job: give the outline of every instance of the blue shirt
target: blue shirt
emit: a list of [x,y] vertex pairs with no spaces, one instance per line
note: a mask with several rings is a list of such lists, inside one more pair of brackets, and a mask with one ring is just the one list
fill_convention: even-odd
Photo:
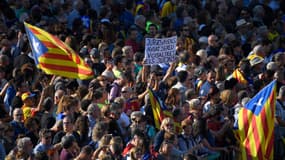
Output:
[[53,146],[51,145],[45,145],[41,143],[37,144],[33,150],[33,153],[36,154],[40,152],[45,152],[51,148]]
[[16,140],[19,134],[26,134],[27,131],[29,131],[25,128],[23,123],[19,122],[17,122],[13,120],[13,121],[10,122],[10,123],[14,129],[14,140]]
[[211,87],[211,85],[207,80],[201,87],[199,91],[199,96],[207,96]]

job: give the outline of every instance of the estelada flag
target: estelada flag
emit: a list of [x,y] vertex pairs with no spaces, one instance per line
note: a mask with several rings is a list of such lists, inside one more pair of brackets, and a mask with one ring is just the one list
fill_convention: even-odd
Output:
[[171,118],[173,117],[172,112],[168,111],[166,106],[165,105],[155,93],[149,88],[148,90],[150,102],[151,102],[151,106],[153,114],[153,115],[155,126],[158,129],[160,129],[160,125],[162,121],[165,117],[171,117]]
[[67,45],[58,38],[47,32],[35,26],[31,25],[27,23],[24,23],[26,31],[37,67],[42,70],[47,74],[57,75],[70,78],[86,79],[93,78],[94,76],[92,69],[84,62],[80,56]]
[[274,129],[275,108],[276,96],[276,80],[274,80],[259,92],[240,110],[238,118],[238,135],[240,142],[240,146],[242,155],[241,159],[245,160],[246,159],[251,159],[266,160],[273,159]]

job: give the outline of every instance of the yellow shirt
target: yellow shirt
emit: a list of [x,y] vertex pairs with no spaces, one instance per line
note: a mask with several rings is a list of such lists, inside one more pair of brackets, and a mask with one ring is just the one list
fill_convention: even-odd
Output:
[[32,108],[27,106],[23,106],[22,109],[24,117],[24,121],[32,116]]

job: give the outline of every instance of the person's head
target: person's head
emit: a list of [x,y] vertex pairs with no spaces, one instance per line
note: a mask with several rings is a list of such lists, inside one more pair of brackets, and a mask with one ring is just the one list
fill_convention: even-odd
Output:
[[237,99],[237,95],[233,90],[227,89],[228,90],[223,90],[220,95],[221,101],[225,106],[232,107],[235,103],[236,105]]
[[69,150],[70,149],[75,145],[76,141],[75,137],[72,135],[67,135],[63,136],[61,140],[61,144],[63,148],[64,149]]
[[123,57],[120,55],[118,55],[113,58],[114,65],[120,69],[121,69],[121,68],[123,64]]
[[69,116],[65,116],[63,119],[63,131],[66,133],[71,133],[73,130],[73,121],[71,117]]
[[87,110],[87,114],[96,119],[100,118],[101,116],[101,111],[97,104],[93,103],[92,103],[88,106]]
[[283,70],[279,70],[275,72],[274,75],[274,79],[275,79],[279,82],[283,82],[284,78],[284,74]]
[[206,120],[201,118],[202,119],[199,119],[193,122],[192,126],[193,132],[193,136],[195,136],[195,137],[199,135],[202,135],[203,136],[206,132],[207,129]]
[[45,111],[49,112],[50,111],[53,109],[53,101],[51,97],[46,97],[48,98],[45,98],[42,105],[44,110]]
[[146,127],[147,117],[143,115],[141,111],[134,111],[136,112],[132,112],[131,117],[131,121],[132,123],[130,127],[131,129],[131,133],[132,135],[138,130],[142,132],[145,132]]
[[65,91],[61,89],[59,89],[55,91],[54,98],[54,104],[56,104],[56,106],[59,102],[61,98],[65,93]]
[[0,138],[2,138],[5,133],[4,134],[5,128],[7,128],[4,123],[0,121]]
[[188,153],[190,154],[186,154],[183,156],[183,160],[198,160],[198,159],[195,155]]
[[215,82],[216,76],[216,72],[213,70],[209,70],[207,74],[207,80],[210,84],[214,84]]
[[17,122],[22,122],[24,117],[23,112],[21,108],[16,108],[15,110],[14,108],[13,115],[13,120]]
[[200,60],[201,64],[204,64],[207,60],[207,53],[205,49],[201,49],[197,51],[196,54],[199,58],[200,56]]
[[99,142],[99,147],[105,146],[110,144],[110,142],[112,138],[112,134],[104,134],[101,138]]
[[191,135],[192,133],[192,121],[191,120],[187,118],[188,119],[184,119],[181,123],[182,130],[183,132],[182,133],[187,136]]
[[218,42],[218,37],[215,35],[210,35],[208,38],[208,45],[213,47],[217,47],[218,45],[217,40]]
[[201,66],[199,66],[195,68],[194,71],[194,75],[202,81],[205,81],[207,78],[207,72],[205,68]]
[[15,84],[16,90],[22,93],[28,92],[29,91],[29,87],[30,87],[29,83],[23,79],[22,75],[20,74],[21,77],[16,76],[15,79]]
[[135,146],[138,147],[140,146],[141,148],[144,144],[145,140],[145,136],[143,132],[139,130],[135,130],[133,136],[131,143]]
[[26,119],[24,123],[25,128],[26,128],[31,132],[37,133],[39,128],[40,128],[38,119],[37,119],[33,117],[30,117]]
[[285,101],[285,86],[283,85],[284,86],[280,87],[278,94],[278,99],[280,99],[284,101]]
[[274,62],[277,62],[278,66],[281,67],[285,64],[284,60],[285,58],[285,54],[282,52],[278,53],[276,53],[273,58]]
[[214,104],[220,103],[220,93],[219,89],[215,86],[211,86],[208,94],[208,97],[213,105]]
[[143,155],[141,147],[133,147],[130,152],[130,155],[131,159],[141,159]]
[[93,151],[92,147],[91,147],[88,145],[87,145],[83,147],[80,152],[77,158],[75,159],[78,160],[91,160]]
[[47,152],[38,152],[36,153],[35,154],[33,158],[35,159],[33,160],[45,160],[49,159]]
[[178,81],[182,83],[183,83],[187,80],[188,72],[183,70],[181,71],[180,71],[177,73]]
[[21,97],[23,102],[25,106],[32,107],[34,107],[34,102],[35,104],[34,98],[35,94],[33,94],[30,92],[26,92],[22,94]]
[[252,12],[254,17],[263,18],[265,15],[265,11],[262,5],[257,5],[253,8]]
[[130,58],[131,60],[133,58],[134,54],[132,46],[125,46],[122,48],[123,54],[123,55]]
[[261,57],[265,57],[266,53],[265,54],[264,47],[260,44],[258,45],[256,45],[253,49],[253,53]]
[[166,141],[163,141],[163,142],[160,147],[159,152],[161,154],[165,156],[170,156],[171,152],[173,148],[173,144]]
[[172,132],[170,133],[174,132],[174,123],[173,119],[172,119],[168,117],[166,118],[164,118],[161,124],[160,129],[161,130],[163,130],[167,132]]
[[181,96],[180,93],[179,89],[175,88],[171,88],[168,92],[167,99],[166,97],[165,104],[167,105],[171,105],[169,106],[174,105],[175,105],[179,104]]
[[192,99],[189,101],[189,112],[193,117],[195,119],[199,119],[202,115],[202,105],[200,99],[196,98]]
[[131,28],[129,31],[129,36],[128,34],[129,39],[134,40],[136,40],[137,34],[138,36],[138,32],[135,28]]
[[149,29],[149,34],[152,38],[153,37],[157,34],[158,29],[156,25],[154,24],[150,24]]
[[33,150],[33,145],[31,139],[28,137],[22,137],[24,138],[17,139],[17,146],[18,152],[26,154],[31,155]]
[[198,96],[197,95],[197,94],[194,88],[190,88],[186,90],[185,95],[186,100],[190,100]]
[[242,59],[239,63],[239,68],[242,73],[246,76],[249,76],[251,72],[250,69],[250,61],[247,59]]
[[78,117],[75,122],[75,128],[79,133],[80,131],[81,136],[86,136],[88,134],[89,128],[89,121],[87,116],[82,115]]
[[107,133],[108,127],[107,127],[108,125],[104,122],[101,121],[97,122],[93,128],[92,133],[92,140],[95,141],[99,141],[102,137],[103,135]]
[[122,110],[122,106],[119,105],[121,104],[114,102],[110,104],[110,111],[109,118],[116,120],[118,120],[120,117]]
[[127,100],[129,99],[132,93],[133,92],[131,87],[128,86],[124,86],[121,91],[121,94],[124,99]]
[[68,95],[63,95],[65,96],[62,96],[59,102],[57,112],[58,114],[64,112],[67,114],[73,115],[72,114],[74,113],[76,108],[78,104],[78,101],[74,98],[73,97]]
[[39,133],[40,141],[43,145],[51,145],[52,141],[52,131],[48,129],[41,129]]
[[146,20],[145,16],[141,15],[137,15],[135,18],[135,24],[140,27],[140,28],[145,29],[145,26]]

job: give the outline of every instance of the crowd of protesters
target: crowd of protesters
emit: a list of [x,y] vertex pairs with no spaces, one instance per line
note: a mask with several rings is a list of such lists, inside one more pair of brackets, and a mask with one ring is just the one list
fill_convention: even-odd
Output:
[[[238,159],[240,154],[239,142],[234,132],[237,122],[239,110],[262,88],[274,79],[277,80],[277,97],[275,117],[274,147],[274,159],[283,159],[285,154],[283,137],[285,136],[285,85],[284,77],[285,53],[285,1],[278,0],[79,0],[0,0],[0,135],[0,160],[32,159],[37,160],[67,160],[71,159],[82,160],[153,160],[175,159],[179,160],[210,159]],[[41,28],[58,37],[78,53],[94,72],[94,78],[87,80],[72,79],[43,73],[35,64],[23,23],[24,21]],[[163,38],[177,36],[177,61],[156,65],[144,65],[144,38]],[[150,88],[166,107],[165,117],[158,128],[156,127],[149,95]]]

